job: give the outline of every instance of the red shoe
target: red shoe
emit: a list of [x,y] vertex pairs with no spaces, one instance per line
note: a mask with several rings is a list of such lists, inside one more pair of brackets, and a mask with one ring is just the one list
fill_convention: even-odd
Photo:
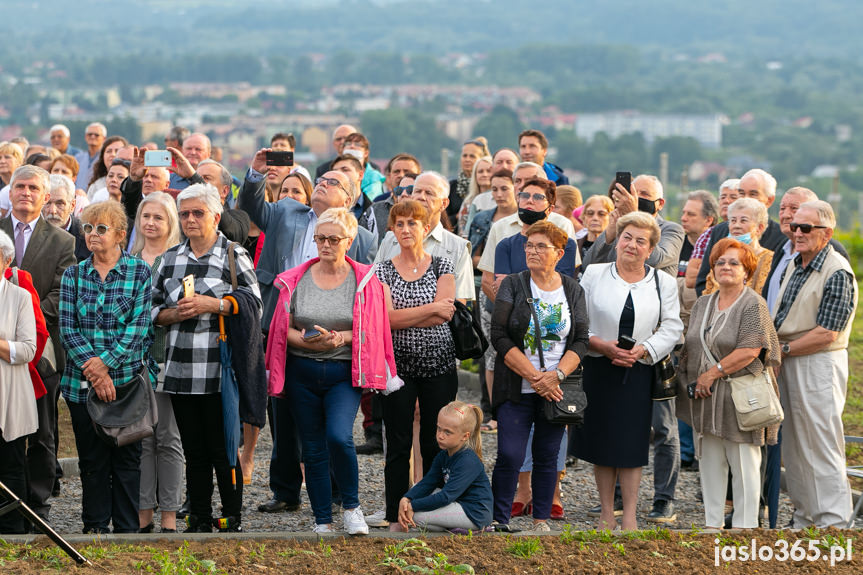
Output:
[[555,520],[563,520],[566,518],[564,510],[562,506],[557,504],[552,504],[551,512],[550,515],[550,519]]
[[526,504],[519,502],[513,502],[511,512],[511,517],[517,517],[525,515]]

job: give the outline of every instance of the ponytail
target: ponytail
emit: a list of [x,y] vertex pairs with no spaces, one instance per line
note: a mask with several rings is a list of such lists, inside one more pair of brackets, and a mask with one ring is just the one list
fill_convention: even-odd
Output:
[[451,402],[442,408],[441,412],[456,414],[462,422],[461,431],[470,431],[468,445],[477,455],[481,461],[482,457],[481,425],[483,420],[483,413],[481,408],[475,405],[469,404],[456,400]]

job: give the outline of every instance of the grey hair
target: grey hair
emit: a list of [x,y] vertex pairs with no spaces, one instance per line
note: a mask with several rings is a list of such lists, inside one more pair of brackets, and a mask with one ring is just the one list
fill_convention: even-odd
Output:
[[[172,247],[180,242],[180,237],[179,218],[176,205],[172,197],[166,192],[156,191],[149,194],[142,199],[138,207],[134,225],[135,229],[140,229],[141,225],[141,215],[144,208],[149,204],[157,204],[163,207],[168,215],[167,220],[169,228],[167,247]],[[145,244],[145,239],[142,233],[136,233],[130,252],[134,254],[139,253],[143,248]]]
[[29,179],[35,177],[40,179],[43,192],[47,192],[50,188],[50,175],[46,170],[34,165],[22,165],[13,172],[10,183],[10,191],[18,178]]
[[819,199],[815,193],[811,189],[799,186],[794,187],[790,188],[785,192],[785,195],[792,195],[802,197],[804,202],[811,202],[816,201]]
[[221,164],[209,158],[201,161],[198,165],[198,167],[210,164],[218,166],[220,169],[220,177],[222,186],[231,186],[233,182],[233,179],[230,172]]
[[2,254],[3,264],[5,265],[7,261],[15,256],[15,248],[13,243],[10,237],[4,232],[0,229],[0,254]]
[[535,177],[540,179],[547,180],[547,176],[543,167],[536,163],[527,161],[523,161],[516,165],[513,171],[513,177],[519,170],[530,167],[537,169],[539,173]]
[[107,129],[105,125],[101,123],[97,122],[95,122],[90,124],[86,127],[94,127],[98,128],[102,136],[103,137],[107,137]]
[[221,201],[221,196],[214,186],[204,183],[193,184],[184,189],[177,197],[176,201],[178,212],[182,201],[196,199],[203,201],[211,213],[221,215],[223,211],[223,207]]
[[739,188],[740,178],[729,178],[722,182],[719,187],[720,193],[724,189],[738,190]]
[[703,190],[695,190],[697,191],[690,192],[687,199],[701,202],[702,206],[702,216],[706,218],[712,218],[713,220],[712,226],[719,222],[719,204],[716,198],[709,191]]
[[812,201],[808,201],[800,205],[799,209],[811,209],[817,214],[819,221],[819,225],[826,226],[831,229],[835,229],[836,223],[835,213],[832,207],[828,202],[821,200],[816,200]]
[[70,137],[70,131],[68,127],[62,124],[54,124],[49,130],[49,134],[54,132],[59,131],[63,132],[66,137]]
[[65,192],[65,197],[69,203],[74,202],[75,190],[75,184],[69,177],[59,174],[50,174],[49,178],[50,182],[50,194],[52,197],[58,192]]
[[449,182],[443,175],[438,172],[430,170],[426,170],[421,173],[417,176],[417,180],[418,179],[423,176],[431,176],[436,179],[438,184],[437,188],[439,193],[438,197],[442,199],[448,197],[449,191]]
[[658,191],[657,199],[664,198],[664,191],[663,186],[660,180],[656,176],[649,174],[640,174],[631,180],[634,182],[640,179],[644,179],[649,181],[655,186]]
[[765,188],[765,192],[770,199],[775,197],[777,183],[775,178],[770,174],[764,170],[759,168],[754,168],[746,172],[741,179],[751,175],[759,178],[762,182]]
[[741,210],[748,211],[754,218],[757,224],[767,226],[768,222],[768,214],[766,206],[761,202],[752,198],[741,197],[731,203],[728,207],[729,218],[732,211],[736,212]]
[[336,207],[325,210],[318,219],[315,228],[315,232],[322,224],[332,224],[340,226],[346,235],[352,239],[356,237],[358,230],[358,221],[349,208],[342,208]]

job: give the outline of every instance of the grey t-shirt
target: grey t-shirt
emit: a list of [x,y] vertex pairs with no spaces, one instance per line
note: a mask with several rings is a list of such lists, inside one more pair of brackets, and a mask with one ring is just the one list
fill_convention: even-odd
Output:
[[[293,328],[311,330],[315,324],[328,330],[341,331],[350,331],[352,327],[354,301],[357,283],[353,268],[351,268],[344,282],[339,286],[330,290],[323,290],[314,283],[310,270],[303,274],[297,286],[290,305]],[[351,345],[347,345],[324,352],[314,352],[298,348],[289,347],[287,352],[297,356],[318,359],[351,360]]]

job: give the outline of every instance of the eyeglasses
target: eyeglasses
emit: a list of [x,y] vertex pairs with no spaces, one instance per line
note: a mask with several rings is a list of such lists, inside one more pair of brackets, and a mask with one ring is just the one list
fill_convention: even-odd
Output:
[[516,197],[520,200],[527,200],[532,199],[538,202],[543,201],[547,201],[547,196],[544,194],[536,193],[532,194],[525,192],[519,192]]
[[195,217],[194,218],[199,220],[203,218],[206,212],[201,209],[196,209],[194,210],[184,210],[178,212],[179,217],[184,220],[189,218],[190,215]]
[[337,186],[341,188],[346,193],[348,193],[347,189],[343,185],[338,179],[334,178],[319,177],[315,179],[315,186],[323,184],[327,186]]
[[333,246],[338,245],[342,240],[347,239],[344,237],[336,236],[314,235],[313,237],[314,241],[318,244],[325,244]]
[[399,197],[403,194],[409,196],[412,194],[414,185],[404,186],[405,187],[399,186],[393,188],[393,192],[394,196]]
[[734,267],[738,267],[742,265],[740,261],[734,260],[730,260],[720,259],[715,262],[714,267],[723,267],[727,266]]
[[554,249],[555,246],[544,244],[543,243],[535,244],[527,242],[524,247],[525,253],[543,253],[550,249]]
[[88,235],[93,233],[95,231],[96,235],[101,237],[109,231],[107,230],[113,229],[113,228],[104,224],[99,224],[95,226],[89,223],[85,223],[82,227],[84,233]]
[[789,227],[792,233],[796,232],[798,229],[804,234],[808,234],[814,229],[827,229],[829,226],[806,224],[808,223],[790,223]]

